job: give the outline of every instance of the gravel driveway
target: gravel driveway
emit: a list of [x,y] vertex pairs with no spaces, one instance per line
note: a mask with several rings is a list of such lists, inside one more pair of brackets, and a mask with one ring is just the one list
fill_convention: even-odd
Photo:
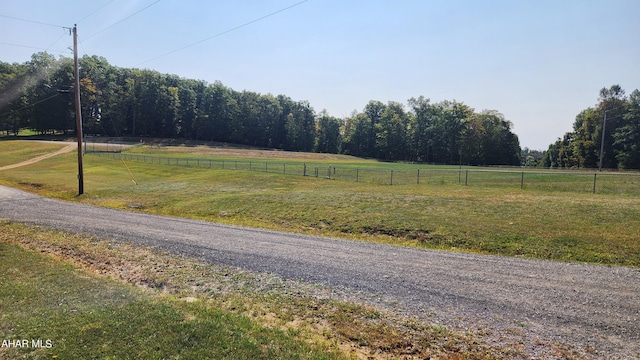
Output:
[[393,309],[403,314],[443,325],[455,330],[482,333],[487,341],[499,343],[518,341],[527,354],[543,356],[559,343],[570,345],[576,350],[594,358],[640,359],[640,270],[636,269],[555,262],[426,250],[300,235],[134,213],[52,200],[0,186],[0,217],[23,223],[40,225],[122,241],[128,241],[247,270],[274,273],[289,279],[298,279],[327,286],[374,304]]

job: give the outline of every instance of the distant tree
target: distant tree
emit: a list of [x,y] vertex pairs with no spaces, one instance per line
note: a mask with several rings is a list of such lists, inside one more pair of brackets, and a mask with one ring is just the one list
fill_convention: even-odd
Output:
[[337,118],[330,116],[326,110],[322,110],[318,115],[317,124],[317,138],[315,151],[321,153],[338,153],[340,152],[342,140],[341,131],[342,122]]
[[285,126],[286,132],[286,150],[303,151],[312,151],[315,144],[316,127],[315,120],[315,112],[309,103],[305,101],[300,101],[295,103],[287,117]]
[[[600,148],[604,149],[602,156],[602,167],[607,168],[640,168],[640,150],[638,144],[640,140],[640,131],[638,105],[638,90],[635,90],[628,99],[625,95],[625,91],[618,85],[614,85],[608,88],[601,88],[597,106],[593,108],[588,108],[577,114],[573,127],[574,131],[566,133],[563,138],[550,146],[544,157],[542,162],[544,166],[571,168],[577,167],[588,168],[594,168],[599,167],[601,154]],[[606,119],[606,125],[602,126]]]
[[616,150],[616,159],[618,162],[618,167],[625,169],[640,169],[640,91],[636,89],[631,94],[628,100],[627,112],[623,117],[624,124],[615,130],[613,135],[614,143],[614,147]]
[[354,112],[352,115],[345,120],[345,124],[343,148],[343,153],[355,156],[367,157],[371,157],[371,151],[369,148],[369,144],[371,128],[371,119],[366,114]]
[[521,165],[528,167],[536,167],[541,166],[542,160],[544,156],[544,152],[539,150],[533,150],[526,147],[521,151]]
[[408,117],[401,103],[393,102],[389,102],[380,115],[378,121],[375,126],[376,138],[376,152],[379,158],[387,160],[403,160],[407,158],[407,133]]
[[486,160],[485,139],[487,136],[487,131],[485,128],[484,115],[475,113],[467,120],[464,134],[463,147],[463,152],[462,161],[467,164],[474,165],[486,165]]
[[[598,110],[600,119],[604,118],[605,110],[607,113],[607,122],[605,127],[604,144],[604,153],[602,166],[605,168],[618,168],[618,161],[616,157],[617,153],[622,150],[615,144],[613,135],[623,124],[623,116],[626,111],[626,100],[625,91],[618,85],[614,85],[609,88],[601,88],[600,95],[597,111]],[[598,144],[600,146],[602,139],[602,126],[599,126],[596,134],[599,139]]]
[[412,98],[408,100],[409,107],[412,114],[410,121],[408,132],[408,136],[410,140],[410,158],[416,161],[425,162],[429,162],[430,130],[433,125],[435,109],[433,105],[430,103],[430,99],[421,96],[417,98]]
[[576,116],[574,127],[572,149],[575,156],[576,163],[569,165],[585,168],[594,168],[598,166],[598,156],[600,139],[597,138],[596,131],[601,124],[600,114],[592,108],[589,108],[584,110]]
[[[398,102],[369,101],[362,110],[342,119],[329,116],[326,110],[317,115],[308,101],[296,101],[284,95],[262,94],[250,91],[238,92],[218,82],[212,84],[149,70],[120,68],[109,64],[105,58],[98,56],[84,56],[80,59],[81,107],[85,133],[108,136],[147,136],[218,141],[302,151],[341,152],[359,156],[392,160],[408,160],[447,163],[462,161],[475,164],[513,164],[519,160],[520,152],[517,136],[511,132],[511,123],[498,113],[483,112],[478,114],[467,105],[454,101],[431,102],[422,96],[408,100],[408,106]],[[0,130],[17,133],[20,128],[28,127],[38,132],[69,131],[75,127],[73,97],[68,94],[58,94],[58,89],[67,89],[73,84],[72,61],[68,58],[56,59],[46,52],[34,54],[29,62],[22,64],[0,63]],[[605,154],[626,166],[632,166],[636,115],[618,116],[611,107],[625,101],[623,90],[615,86],[601,91],[601,101],[592,113],[582,117],[576,131],[568,140],[572,145],[570,161],[577,159],[584,164],[593,162],[593,147],[597,148],[598,118],[606,111],[611,117],[611,130],[608,121]],[[558,147],[558,153],[566,157],[568,149]]]
[[380,121],[383,113],[386,107],[386,105],[379,101],[372,100],[364,107],[363,113],[371,120],[368,122],[369,128],[362,130],[366,130],[366,141],[364,145],[364,156],[371,157],[378,157],[380,154],[376,151],[377,133],[377,125]]

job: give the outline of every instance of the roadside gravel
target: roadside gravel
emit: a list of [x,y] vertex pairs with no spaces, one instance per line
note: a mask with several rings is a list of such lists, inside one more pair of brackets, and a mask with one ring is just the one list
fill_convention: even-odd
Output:
[[587,358],[626,359],[640,359],[640,270],[635,269],[423,250],[378,244],[291,234],[120,211],[52,200],[0,186],[0,218],[150,246],[174,253],[252,271],[276,274],[287,279],[301,280],[332,289],[338,295],[389,309],[404,316],[442,325],[454,330],[474,334],[488,343],[514,346],[532,358],[558,357],[558,347],[568,349]]

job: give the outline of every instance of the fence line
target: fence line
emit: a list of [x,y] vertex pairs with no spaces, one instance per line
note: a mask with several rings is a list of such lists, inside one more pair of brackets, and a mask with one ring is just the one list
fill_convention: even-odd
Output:
[[155,164],[204,168],[253,171],[302,176],[321,177],[328,179],[385,185],[432,184],[459,184],[467,186],[501,187],[555,191],[627,194],[640,196],[640,173],[608,173],[568,171],[545,171],[461,168],[451,169],[418,168],[410,170],[339,167],[309,163],[210,159],[202,158],[176,158],[114,152],[88,152],[87,154],[115,159]]

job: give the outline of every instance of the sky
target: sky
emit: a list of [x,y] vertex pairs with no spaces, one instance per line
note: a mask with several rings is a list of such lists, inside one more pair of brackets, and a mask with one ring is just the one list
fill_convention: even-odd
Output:
[[72,39],[63,27],[78,26],[79,55],[103,55],[112,65],[128,68],[144,68],[214,83],[218,81],[235,90],[286,95],[295,100],[308,100],[317,112],[326,109],[331,115],[343,118],[363,109],[370,100],[406,103],[409,98],[423,96],[434,102],[453,100],[465,103],[477,111],[496,110],[510,120],[523,148],[543,150],[572,129],[575,117],[581,111],[597,104],[600,88],[618,84],[629,94],[640,86],[640,1],[636,0],[239,0],[102,0],[98,1],[0,0],[0,61],[23,63],[29,61],[33,53],[46,50],[53,55],[72,57]]

